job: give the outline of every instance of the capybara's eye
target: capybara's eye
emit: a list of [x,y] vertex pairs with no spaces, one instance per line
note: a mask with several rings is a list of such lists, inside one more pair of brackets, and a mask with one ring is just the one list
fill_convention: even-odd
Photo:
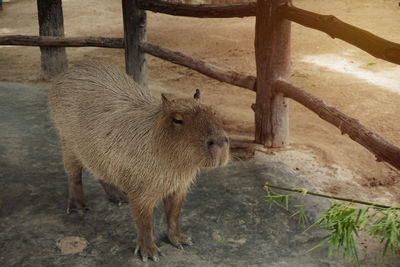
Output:
[[175,118],[172,119],[175,124],[183,124],[183,121]]

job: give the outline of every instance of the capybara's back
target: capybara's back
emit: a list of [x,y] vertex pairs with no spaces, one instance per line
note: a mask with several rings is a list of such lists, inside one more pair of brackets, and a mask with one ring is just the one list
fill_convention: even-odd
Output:
[[123,185],[123,179],[130,178],[125,172],[131,169],[133,163],[138,170],[151,167],[139,163],[145,156],[153,157],[145,154],[154,153],[154,147],[151,142],[155,123],[161,112],[160,101],[156,99],[138,85],[129,77],[114,66],[101,62],[91,62],[80,64],[68,70],[50,91],[49,96],[50,113],[58,129],[64,148],[68,148],[77,158],[86,167],[100,180],[113,184]]
[[122,200],[127,195],[139,232],[137,248],[140,252],[144,261],[149,256],[156,260],[159,252],[153,241],[151,223],[151,218],[154,206],[163,199],[167,215],[169,240],[177,247],[192,242],[178,231],[178,215],[188,188],[199,168],[210,168],[224,165],[229,159],[229,141],[211,109],[199,103],[199,90],[192,99],[168,100],[163,94],[161,99],[155,98],[137,84],[128,76],[113,65],[100,62],[91,62],[80,64],[67,70],[49,91],[49,103],[50,113],[58,130],[62,142],[64,166],[69,179],[69,189],[68,212],[85,207],[81,179],[81,171],[84,166],[97,177],[111,198]]

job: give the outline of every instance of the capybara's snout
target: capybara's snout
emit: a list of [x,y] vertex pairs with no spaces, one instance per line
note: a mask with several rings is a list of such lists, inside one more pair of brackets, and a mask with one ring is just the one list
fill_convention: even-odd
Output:
[[216,167],[225,165],[229,160],[229,138],[224,134],[221,135],[212,137],[210,137],[206,142],[206,148],[210,156],[212,164],[208,167]]

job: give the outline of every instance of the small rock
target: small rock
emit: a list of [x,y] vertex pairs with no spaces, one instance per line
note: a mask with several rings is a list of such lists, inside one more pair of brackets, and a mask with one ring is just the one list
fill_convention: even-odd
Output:
[[58,248],[61,250],[61,254],[63,255],[80,253],[81,252],[87,247],[88,243],[88,242],[85,238],[76,236],[68,236],[70,237],[65,237],[58,241],[57,244]]

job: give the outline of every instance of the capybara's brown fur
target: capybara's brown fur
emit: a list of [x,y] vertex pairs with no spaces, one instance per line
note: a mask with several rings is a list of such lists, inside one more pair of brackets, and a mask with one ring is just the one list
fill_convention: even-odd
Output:
[[58,80],[49,92],[49,106],[51,115],[59,132],[62,143],[64,166],[69,179],[69,190],[68,211],[85,208],[81,178],[82,167],[86,168],[99,179],[107,193],[119,198],[126,194],[138,231],[138,239],[136,252],[140,251],[143,261],[150,257],[154,260],[158,260],[159,249],[154,245],[152,230],[152,221],[153,209],[163,199],[168,225],[168,236],[172,244],[180,248],[182,244],[191,244],[190,238],[179,232],[178,219],[184,198],[190,185],[199,169],[217,167],[227,163],[229,156],[229,141],[211,109],[199,103],[199,91],[193,98],[187,99],[168,100],[163,94],[159,99],[152,96],[116,67],[103,62],[87,62],[68,69]]

